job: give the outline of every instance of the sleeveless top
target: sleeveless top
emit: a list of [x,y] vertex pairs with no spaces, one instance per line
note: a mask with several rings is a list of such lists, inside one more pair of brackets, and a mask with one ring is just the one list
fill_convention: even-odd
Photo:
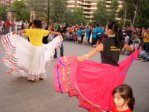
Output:
[[114,45],[115,43],[115,38],[114,37],[111,37],[104,39],[102,43],[104,47],[102,52],[101,53],[101,57],[102,63],[114,65],[115,66],[119,66],[118,62],[119,60],[120,52],[120,48],[118,48]]

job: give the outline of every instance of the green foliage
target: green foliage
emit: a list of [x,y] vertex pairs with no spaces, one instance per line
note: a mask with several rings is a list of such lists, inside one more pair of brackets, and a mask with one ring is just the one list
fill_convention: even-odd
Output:
[[107,16],[106,4],[104,0],[99,0],[98,4],[97,5],[97,9],[94,13],[93,15],[96,23],[103,24],[101,25],[106,25],[107,21],[108,23],[108,17],[107,19],[108,14]]
[[66,5],[67,5],[66,0],[51,0],[50,13],[50,14],[54,21],[63,21],[64,18],[63,18],[65,14],[64,12],[67,10]]
[[35,11],[37,16],[40,18],[45,18],[46,17],[47,19],[48,11],[48,0],[28,0],[27,3],[27,8],[30,10],[34,10]]
[[110,6],[110,11],[108,11],[109,13],[109,20],[115,20],[116,16],[116,13],[118,12],[116,12],[118,8],[119,2],[118,4],[118,0],[112,0],[111,7]]
[[86,22],[85,17],[83,13],[83,9],[81,8],[76,8],[73,13],[72,15],[73,23],[73,24],[77,24],[76,23],[80,25],[81,23],[85,24]]
[[83,9],[81,8],[78,8],[74,9],[74,11],[67,10],[65,13],[64,19],[65,18],[63,22],[70,24],[74,24],[73,25],[77,24],[81,25],[82,24],[86,24],[87,22],[84,15],[83,14]]
[[27,10],[25,3],[24,5],[24,0],[20,1],[15,1],[12,5],[12,6],[16,13],[16,19],[19,20],[29,20],[29,10]]
[[102,25],[106,25],[109,20],[115,20],[116,16],[116,11],[118,7],[119,3],[118,4],[118,0],[112,0],[111,6],[108,10],[106,7],[106,3],[105,0],[99,0],[97,5],[97,9],[94,13],[93,15],[96,23],[98,23]]
[[65,23],[72,24],[73,24],[74,19],[73,16],[73,12],[71,12],[71,11],[67,9],[64,13],[65,13],[62,21]]
[[[64,19],[65,13],[67,9],[66,6],[67,5],[66,2],[68,0],[49,0],[49,4],[48,5],[48,0],[29,0],[27,1],[28,7],[28,9],[32,9],[36,11],[36,13],[38,16],[38,17],[43,19],[44,18],[48,18],[48,9],[49,11],[49,17],[54,21],[63,21]],[[49,6],[49,10],[48,8]]]
[[137,16],[135,25],[139,27],[149,27],[149,0],[140,0],[139,3],[140,4],[139,7],[138,16]]
[[[122,22],[124,22],[124,19],[126,19],[126,23],[125,27],[127,25],[131,25],[131,24],[133,20],[135,15],[135,10],[137,14],[135,21],[134,20],[134,25],[140,27],[148,27],[149,25],[149,0],[129,0],[125,0],[124,5],[124,7],[119,11],[118,16],[118,17],[122,18]],[[124,18],[125,12],[126,10],[126,18]],[[138,5],[137,6],[137,1],[138,1]],[[137,7],[137,12],[136,10]]]
[[121,8],[118,13],[117,16],[119,18],[124,19],[124,15],[125,11],[124,8]]
[[6,15],[7,15],[6,11],[6,7],[1,5],[0,6],[0,18],[6,20]]
[[128,2],[126,2],[127,8],[127,18],[125,18],[130,20],[130,23],[132,21],[134,17],[134,13],[135,9],[130,1]]
[[24,15],[19,18],[22,20],[29,20],[30,15],[29,11],[28,11],[25,9],[21,9],[20,12],[20,13]]

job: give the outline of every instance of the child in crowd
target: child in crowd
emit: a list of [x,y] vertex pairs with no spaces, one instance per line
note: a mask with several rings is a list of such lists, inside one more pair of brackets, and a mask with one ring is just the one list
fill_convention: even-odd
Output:
[[133,96],[133,92],[131,87],[125,84],[123,84],[119,86],[114,89],[112,94],[114,98],[114,103],[115,105],[113,109],[112,108],[112,112],[132,112],[133,110],[134,105],[135,101],[134,97]]
[[78,36],[76,44],[77,43],[81,43],[82,31],[81,27],[80,26],[77,32],[77,36]]

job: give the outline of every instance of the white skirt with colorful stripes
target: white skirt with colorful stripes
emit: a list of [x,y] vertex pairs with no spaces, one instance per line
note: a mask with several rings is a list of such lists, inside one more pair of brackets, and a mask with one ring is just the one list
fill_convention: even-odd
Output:
[[2,60],[2,61],[9,69],[8,73],[14,75],[20,76],[24,76],[28,78],[30,80],[39,80],[41,77],[42,79],[46,77],[45,64],[54,58],[53,57],[53,56],[57,47],[60,47],[63,40],[61,36],[58,36],[55,38],[49,43],[45,45],[44,44],[41,46],[33,46],[25,39],[18,35],[6,34],[8,35],[4,35],[1,39],[2,45],[4,46],[5,50],[5,54]]

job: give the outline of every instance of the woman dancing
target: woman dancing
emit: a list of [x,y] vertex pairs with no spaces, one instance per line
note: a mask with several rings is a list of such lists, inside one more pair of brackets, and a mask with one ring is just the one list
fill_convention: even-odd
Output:
[[[58,59],[58,63],[55,67],[55,83],[56,89],[57,91],[62,93],[66,92],[71,96],[76,96],[80,102],[80,106],[84,107],[85,108],[90,112],[109,112],[113,104],[112,99],[112,90],[119,85],[124,83],[125,78],[129,67],[134,59],[136,59],[138,55],[138,50],[134,51],[134,49],[127,45],[123,46],[127,49],[133,52],[128,58],[123,61],[119,63],[118,64],[120,53],[120,47],[117,34],[118,29],[118,25],[116,21],[112,21],[107,24],[106,29],[106,33],[108,37],[94,49],[88,53],[83,56],[75,57],[65,57]],[[85,60],[93,56],[98,53],[99,52],[101,53],[101,57],[102,63],[99,63],[88,60]]]
[[[52,59],[56,48],[60,46],[63,40],[61,35],[59,32],[55,32],[41,29],[42,27],[41,21],[39,20],[34,20],[32,25],[32,29],[18,30],[20,31],[13,32],[13,34],[8,34],[2,37],[1,41],[5,49],[5,55],[2,60],[3,61],[5,65],[6,65],[11,69],[7,72],[10,74],[18,75],[21,76],[25,76],[30,81],[42,80],[46,77],[45,64],[51,60]],[[43,37],[48,35],[49,34],[54,34],[58,35],[54,40],[49,43],[45,45],[42,43]],[[18,35],[16,34],[23,34],[28,37],[29,37],[30,43],[26,40]]]

